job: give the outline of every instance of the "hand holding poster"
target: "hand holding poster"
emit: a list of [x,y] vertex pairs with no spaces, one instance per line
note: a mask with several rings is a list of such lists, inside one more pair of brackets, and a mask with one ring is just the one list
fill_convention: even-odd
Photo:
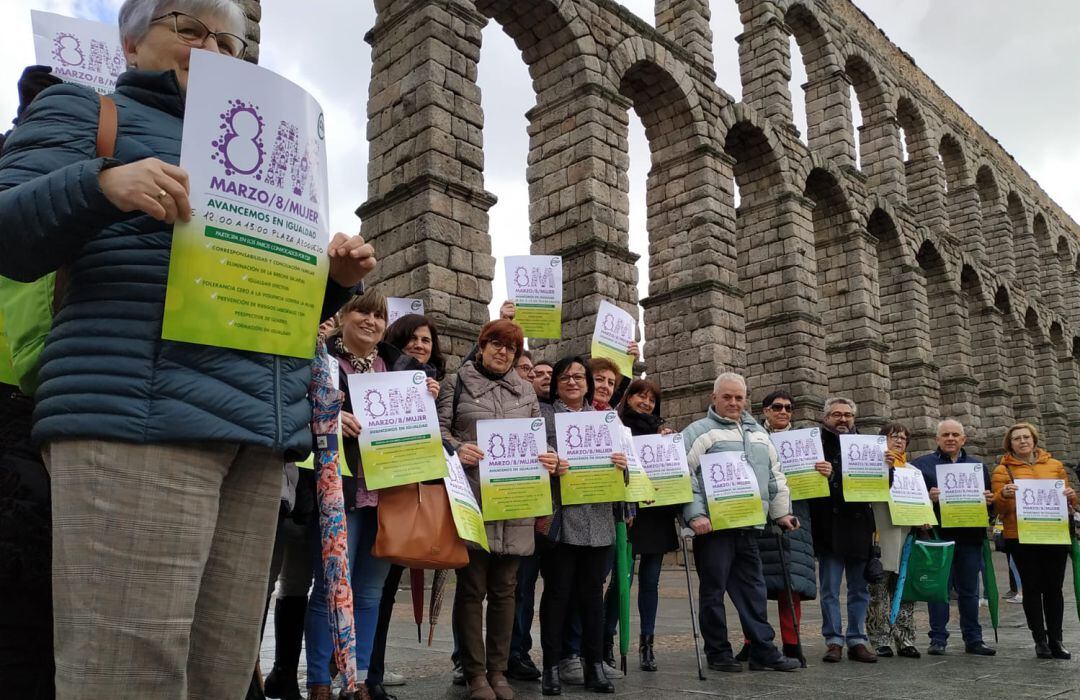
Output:
[[1067,500],[1064,494],[1065,481],[1057,479],[1015,479],[1017,490],[1015,494],[1018,532],[1020,544],[1070,544]]
[[770,437],[778,454],[791,496],[792,501],[829,496],[829,480],[816,470],[816,463],[825,460],[820,435],[820,428],[792,430],[771,433]]
[[757,478],[744,453],[738,452],[721,452],[703,454],[700,463],[703,486],[706,494],[710,521],[714,530],[739,528],[766,524],[766,517]]
[[879,436],[839,434],[842,457],[842,482],[844,499],[849,502],[889,502],[889,473],[885,461],[885,452],[886,436]]
[[387,297],[387,326],[391,325],[402,316],[413,314],[421,315],[425,314],[423,300],[415,298],[409,298]]
[[192,49],[180,164],[189,174],[192,220],[175,223],[162,331],[164,339],[299,357],[312,357],[328,272],[328,200],[323,114],[317,102],[301,88],[278,75],[241,60]]
[[687,503],[693,498],[689,469],[681,435],[677,433],[668,435],[640,435],[633,438],[635,450],[639,459],[647,474],[656,494],[654,502],[649,504],[641,504],[645,507],[654,507]]
[[508,256],[505,261],[508,298],[516,305],[515,323],[521,327],[525,336],[531,338],[550,338],[557,339],[561,337],[562,278],[562,259],[558,256]]
[[549,475],[537,459],[545,450],[546,426],[543,418],[520,419],[481,420],[476,423],[477,443],[485,455],[479,464],[482,501],[485,521],[491,521],[551,515],[553,510]]
[[423,371],[402,371],[354,374],[348,376],[349,393],[354,413],[362,428],[359,438],[361,459],[366,486],[375,489],[446,477],[447,469],[435,404],[427,388],[427,377]]
[[656,492],[648,477],[646,472],[638,458],[637,452],[634,446],[633,436],[629,428],[621,427],[622,439],[621,451],[626,455],[627,463],[628,482],[625,486],[625,493],[623,500],[630,503],[639,502],[643,503],[655,501]]
[[569,463],[569,471],[560,477],[561,503],[566,505],[623,501],[624,483],[622,471],[615,467],[612,456],[618,450],[619,438],[617,431],[620,426],[614,411],[585,411],[555,414],[557,446],[558,455]]
[[445,459],[448,474],[444,479],[453,519],[460,538],[477,544],[489,552],[489,547],[482,513],[457,455],[451,455],[444,450],[443,454]]
[[941,464],[936,467],[939,496],[938,500],[942,527],[986,527],[989,520],[986,499],[984,493],[986,489],[982,464],[972,463],[956,463],[954,464]]
[[52,74],[63,81],[88,87],[103,95],[114,92],[117,77],[127,69],[127,61],[116,25],[72,18],[57,14],[32,10],[31,14],[36,60],[38,64],[52,67]]
[[893,525],[904,526],[919,526],[927,524],[936,525],[937,519],[921,471],[911,465],[901,468],[897,468],[893,471],[892,482],[890,489],[889,512]]
[[593,335],[591,349],[591,357],[604,357],[610,359],[618,365],[623,376],[632,377],[634,357],[628,354],[630,344],[634,339],[636,321],[631,315],[608,301],[604,300],[600,303]]

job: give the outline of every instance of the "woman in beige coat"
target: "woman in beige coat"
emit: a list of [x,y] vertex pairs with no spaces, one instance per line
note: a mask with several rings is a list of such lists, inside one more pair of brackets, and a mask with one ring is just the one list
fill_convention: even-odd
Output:
[[[472,700],[512,700],[513,691],[505,677],[513,623],[517,570],[520,557],[534,552],[534,518],[486,522],[489,552],[472,547],[469,565],[458,571],[453,617],[458,631],[462,666]],[[522,330],[510,321],[500,319],[486,324],[481,330],[475,359],[465,362],[456,374],[446,380],[439,396],[438,409],[443,436],[453,444],[479,502],[479,463],[485,452],[477,443],[476,425],[478,420],[540,417],[539,405],[533,387],[513,370],[523,348]],[[560,462],[553,451],[539,456],[540,463],[552,474],[557,473]],[[487,598],[487,632],[486,647],[483,632],[483,602]]]

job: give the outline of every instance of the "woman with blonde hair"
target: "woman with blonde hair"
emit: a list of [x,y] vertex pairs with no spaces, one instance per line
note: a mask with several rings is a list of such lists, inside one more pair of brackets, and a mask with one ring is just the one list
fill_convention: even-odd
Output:
[[1077,506],[1077,495],[1070,484],[1064,465],[1039,446],[1039,431],[1029,422],[1019,422],[1008,428],[1003,441],[1004,456],[992,475],[992,490],[994,494],[994,506],[1003,523],[1006,548],[1017,565],[1024,586],[1023,609],[1035,643],[1037,657],[1067,660],[1072,654],[1062,646],[1062,630],[1064,603],[1062,591],[1069,545],[1025,544],[1019,541],[1016,512],[1017,479],[1059,479],[1065,482],[1064,494],[1072,512]]

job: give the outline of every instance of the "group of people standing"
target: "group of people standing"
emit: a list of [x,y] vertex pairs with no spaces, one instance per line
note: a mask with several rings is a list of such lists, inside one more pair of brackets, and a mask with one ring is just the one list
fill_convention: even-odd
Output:
[[[296,700],[301,646],[306,649],[308,699],[329,699],[335,673],[315,504],[314,473],[298,465],[311,450],[308,360],[161,339],[173,223],[190,218],[187,177],[178,165],[190,49],[201,46],[240,59],[246,19],[232,0],[126,0],[120,11],[120,31],[128,64],[113,98],[121,114],[111,152],[101,153],[101,101],[88,90],[31,75],[18,123],[0,154],[0,276],[25,283],[43,307],[45,347],[30,384],[4,386],[0,542],[6,553],[0,592],[0,688],[26,698],[241,698],[249,689],[269,600],[275,586],[276,661],[265,682],[266,695]],[[857,405],[845,397],[826,400],[821,422],[825,459],[814,467],[829,481],[828,497],[793,502],[769,433],[790,429],[795,399],[779,388],[765,397],[762,422],[751,415],[745,378],[729,372],[716,378],[707,414],[682,430],[694,495],[686,505],[646,508],[621,503],[563,504],[558,482],[569,466],[555,449],[554,416],[562,413],[612,409],[635,436],[671,432],[661,414],[661,388],[649,378],[624,379],[611,361],[572,355],[548,363],[529,356],[520,328],[507,317],[483,325],[472,355],[449,376],[433,318],[405,315],[388,328],[386,299],[361,281],[376,265],[373,248],[357,235],[332,238],[320,332],[346,395],[342,413],[347,546],[355,615],[356,659],[365,698],[391,698],[385,687],[402,679],[385,668],[388,631],[403,570],[371,554],[378,531],[379,490],[367,488],[346,379],[355,374],[422,369],[437,405],[444,446],[457,454],[478,498],[478,420],[544,417],[550,434],[539,462],[552,478],[553,516],[486,523],[489,550],[472,549],[457,577],[452,618],[460,680],[475,700],[510,700],[515,693],[508,679],[539,680],[544,695],[561,695],[563,684],[583,683],[591,692],[614,693],[615,584],[612,578],[616,522],[625,521],[638,563],[639,667],[657,671],[654,638],[662,558],[679,546],[681,523],[693,530],[704,648],[711,670],[794,670],[800,666],[798,636],[803,603],[819,597],[827,662],[874,662],[883,655],[917,656],[910,605],[889,625],[890,581],[869,585],[865,573],[876,541],[884,569],[895,574],[903,531],[869,505],[844,499],[838,436],[856,430]],[[1003,520],[1006,543],[1023,581],[1023,606],[1039,657],[1069,658],[1062,642],[1064,546],[1021,544],[1015,525],[1016,478],[1068,478],[1062,465],[1040,447],[1037,428],[1020,422],[1007,432],[1002,461],[988,478],[987,509]],[[701,458],[713,452],[743,453],[758,480],[763,511],[784,536],[754,527],[713,531],[701,478]],[[957,545],[953,576],[965,652],[992,656],[979,627],[978,581],[984,527],[940,531]],[[936,500],[935,464],[973,460],[964,452],[964,426],[949,419],[939,424],[936,451],[908,462],[906,426],[887,425],[890,469],[919,469]],[[945,654],[950,606],[930,605],[930,654]],[[729,639],[725,593],[739,614],[743,644],[736,654]],[[541,575],[539,668],[531,658],[536,585]],[[780,648],[766,610],[770,597],[779,601]],[[628,457],[617,450],[611,460],[625,474]],[[846,580],[846,625],[839,591]]]

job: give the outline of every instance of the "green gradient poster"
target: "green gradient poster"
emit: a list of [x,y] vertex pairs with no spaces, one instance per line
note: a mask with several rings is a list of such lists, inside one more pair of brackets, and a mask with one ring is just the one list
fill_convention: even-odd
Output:
[[616,363],[622,375],[633,378],[634,357],[628,354],[630,344],[635,338],[636,320],[630,314],[606,300],[602,300],[596,318],[590,353],[592,357],[605,357]]
[[402,371],[398,372],[377,372],[348,375],[349,392],[354,413],[361,426],[359,441],[362,468],[367,487],[374,489],[447,477],[447,467],[435,405],[426,385],[427,377],[423,371]]
[[280,76],[246,62],[199,50],[192,50],[180,166],[189,174],[192,218],[174,226],[162,335],[164,339],[296,357],[312,357],[328,272],[328,198],[323,113],[318,103],[304,90]]
[[667,435],[640,435],[633,438],[634,446],[638,457],[655,491],[655,499],[652,503],[642,504],[644,508],[689,503],[693,498],[692,487],[682,434],[675,433]]
[[957,463],[953,464],[940,464],[936,466],[941,522],[942,527],[986,527],[989,519],[985,490],[983,465],[979,463]]
[[544,418],[481,420],[476,423],[477,443],[486,456],[479,463],[481,499],[485,521],[491,521],[551,515],[553,510],[549,474],[540,463],[538,456],[546,451],[546,427]]
[[849,502],[889,502],[889,472],[885,462],[885,454],[886,440],[885,436],[876,436],[852,434],[839,434],[842,457],[842,484],[844,499]]
[[569,471],[560,477],[561,502],[565,505],[622,501],[624,496],[623,473],[614,465],[612,454],[622,448],[618,431],[621,427],[614,411],[582,411],[555,414],[557,447],[558,455],[569,463]]
[[508,298],[516,305],[515,323],[521,327],[526,337],[557,339],[561,337],[561,319],[563,280],[562,258],[558,256],[509,256],[505,258],[505,268]]
[[718,452],[702,454],[700,461],[702,483],[706,494],[710,520],[713,530],[719,530],[764,525],[766,521],[765,511],[757,478],[744,453],[740,452]]

